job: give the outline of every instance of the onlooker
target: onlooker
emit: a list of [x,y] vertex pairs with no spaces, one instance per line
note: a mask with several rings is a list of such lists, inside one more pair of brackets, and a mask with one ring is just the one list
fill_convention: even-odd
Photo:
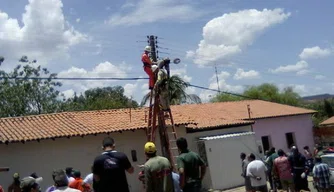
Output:
[[255,155],[251,153],[248,157],[249,165],[248,163],[246,175],[250,177],[252,187],[255,188],[256,191],[264,192],[268,192],[267,181],[266,176],[267,168],[265,164],[262,161],[258,160],[255,159]]
[[173,169],[168,159],[164,157],[156,155],[156,147],[154,143],[152,142],[147,142],[144,147],[145,154],[149,160],[144,164],[145,186],[146,192],[174,192],[173,180],[172,173],[172,169]]
[[291,190],[289,191],[293,192],[295,191],[295,187],[293,182],[293,178],[291,172],[291,167],[288,159],[285,155],[284,151],[281,149],[279,150],[278,151],[278,155],[279,157],[274,160],[274,174],[277,175],[280,180],[282,187],[283,190],[286,191]]
[[307,177],[308,169],[306,165],[306,159],[299,151],[296,147],[292,147],[292,156],[291,154],[288,158],[292,169],[293,179],[293,180],[295,187],[295,191],[305,190],[310,191],[308,187],[308,182]]
[[53,171],[52,175],[54,182],[54,186],[57,188],[52,192],[82,192],[79,190],[70,188],[69,186],[68,188],[68,176],[67,176],[65,171],[61,169],[58,169]]
[[76,170],[76,171],[73,172],[73,176],[75,180],[69,183],[69,187],[71,188],[80,190],[82,192],[89,192],[90,190],[90,188],[88,184],[84,184],[83,179],[81,177],[81,172]]
[[130,162],[128,158],[125,154],[121,152],[117,152],[115,149],[115,144],[113,139],[107,136],[102,143],[104,152],[102,154],[95,158],[93,166],[94,182],[94,192],[109,192],[115,190],[125,192],[129,192],[129,188],[125,172],[126,171],[131,174],[134,172],[134,169]]
[[279,184],[277,183],[279,182],[275,181],[275,178],[273,178],[273,172],[272,174],[273,168],[273,163],[274,161],[278,156],[276,152],[276,150],[273,146],[270,150],[269,154],[270,154],[266,160],[266,162],[265,160],[268,170],[267,172],[268,178],[270,185],[271,190],[276,191],[279,186],[278,187],[275,183]]
[[8,188],[8,192],[21,192],[20,183],[20,177],[18,173],[14,173],[13,177],[13,181],[12,183]]
[[180,177],[178,173],[172,172],[173,181],[174,185],[174,192],[182,192],[181,188],[180,187]]
[[41,178],[36,178],[36,179],[30,176],[23,178],[20,182],[20,187],[22,192],[39,192],[40,190],[40,185],[43,180],[43,178],[39,177]]
[[247,170],[247,166],[249,163],[246,157],[246,154],[245,153],[241,153],[240,157],[242,161],[242,166],[241,164],[242,170],[241,176],[244,178],[245,182],[245,186],[246,192],[249,192],[254,190],[251,184],[250,177],[249,178],[246,174]]
[[306,160],[307,165],[311,171],[313,169],[314,163],[313,156],[311,152],[310,151],[309,147],[307,146],[304,147],[304,152]]
[[181,138],[177,139],[176,143],[178,148],[180,152],[180,154],[177,158],[177,163],[178,169],[180,176],[180,185],[183,191],[184,192],[189,192],[200,191],[202,187],[202,180],[204,177],[206,170],[206,166],[204,162],[200,156],[196,153],[189,150],[188,147],[187,141],[185,138],[181,137]]
[[316,187],[317,188],[319,192],[325,192],[330,191],[330,182],[329,177],[330,179],[330,173],[329,166],[326,164],[322,162],[321,157],[317,156],[315,158],[316,163],[313,170],[313,177]]
[[73,172],[73,168],[72,167],[68,167],[65,169],[66,173],[69,183],[72,183],[70,182],[74,181]]
[[[92,173],[91,173],[87,175],[83,181],[83,185],[89,185],[90,187],[90,191],[92,192],[93,190],[93,182],[94,184],[93,177],[93,173]],[[92,165],[91,170],[93,172],[93,167]]]

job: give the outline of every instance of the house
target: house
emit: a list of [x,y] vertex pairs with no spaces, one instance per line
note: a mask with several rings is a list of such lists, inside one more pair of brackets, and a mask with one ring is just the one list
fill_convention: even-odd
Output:
[[[0,173],[1,184],[6,188],[9,184],[13,173],[18,171],[22,176],[34,171],[44,177],[43,189],[52,183],[51,173],[53,169],[71,166],[82,171],[83,175],[89,173],[94,157],[101,153],[101,143],[103,138],[108,135],[115,139],[117,150],[125,152],[134,166],[136,174],[140,171],[137,165],[144,163],[145,159],[143,150],[143,146],[146,141],[145,128],[147,124],[147,108],[125,109],[58,113],[0,119],[0,166],[7,166],[12,169],[7,173]],[[177,127],[177,133],[179,137],[184,137],[188,139],[190,149],[196,151],[199,139],[203,137],[241,132],[254,132],[257,143],[266,149],[272,146],[286,150],[292,143],[301,148],[305,145],[313,146],[312,115],[315,111],[258,100],[243,101],[172,106],[173,117]],[[131,191],[140,191],[140,184],[136,175],[127,175]],[[209,187],[209,176],[204,179],[204,186]],[[239,156],[233,160],[239,161]],[[156,146],[160,149],[159,141]]]
[[334,144],[334,116],[320,123],[319,126],[314,129],[314,134],[316,142],[323,144],[321,145],[329,146],[333,146]]

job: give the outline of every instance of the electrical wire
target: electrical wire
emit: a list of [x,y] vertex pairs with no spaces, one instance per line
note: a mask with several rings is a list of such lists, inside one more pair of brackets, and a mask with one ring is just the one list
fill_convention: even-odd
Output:
[[[147,80],[150,78],[139,78],[141,77],[135,78],[115,78],[109,77],[111,78],[105,77],[107,78],[100,77],[102,78],[98,77],[94,78],[95,77],[57,77],[53,78],[43,77],[7,77],[5,78],[1,77],[0,80],[7,79],[13,79],[32,80],[46,80],[50,79],[55,80],[61,80],[80,81],[89,81],[100,80],[98,81],[105,80],[122,80],[126,81],[137,80]],[[256,99],[241,94],[224,91],[220,91],[216,89],[207,88],[207,87],[190,84],[188,84],[188,87],[192,87],[204,90],[214,91],[215,92],[227,94],[245,98],[250,99]]]

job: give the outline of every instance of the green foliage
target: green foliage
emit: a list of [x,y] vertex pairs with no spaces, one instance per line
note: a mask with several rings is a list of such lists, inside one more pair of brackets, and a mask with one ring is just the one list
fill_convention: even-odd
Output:
[[273,84],[264,83],[264,84],[257,86],[250,86],[241,94],[246,97],[242,97],[226,94],[224,93],[216,95],[211,101],[212,102],[234,101],[242,100],[247,99],[257,99],[286,104],[290,105],[297,106],[300,104],[300,96],[290,87],[285,88],[281,93],[278,88],[278,87]]
[[334,101],[333,99],[328,99],[330,100],[316,101],[318,102],[304,103],[302,106],[306,108],[312,109],[317,111],[317,112],[313,117],[313,121],[315,126],[317,126],[322,122],[330,117],[334,116],[333,115]]
[[[174,75],[170,77],[167,82],[171,105],[176,105],[188,103],[201,103],[201,100],[197,95],[193,94],[188,94],[186,93],[186,89],[189,85],[189,83],[185,82],[182,78],[177,75]],[[143,98],[141,103],[141,107],[142,106],[149,102],[150,97],[150,93],[147,93]]]
[[211,102],[218,102],[233,101],[239,101],[247,99],[244,97],[237,96],[229,94],[223,93],[216,95],[215,97],[211,99]]
[[[30,65],[31,63],[25,55],[25,60],[19,60],[23,63],[27,63],[25,66],[19,65],[15,67],[13,71],[8,73],[4,71],[0,71],[0,117],[10,117],[34,114],[49,113],[55,112],[58,110],[59,102],[60,101],[56,99],[59,95],[59,91],[57,91],[57,87],[61,87],[61,83],[54,80],[56,78],[56,74],[52,74],[45,68],[38,67],[34,67]],[[42,77],[46,79],[27,79],[30,78],[39,78]],[[32,63],[36,63],[35,59]]]
[[68,99],[63,103],[62,108],[65,111],[72,111],[93,110],[110,109],[127,108],[129,107],[134,108],[138,107],[138,103],[128,98],[124,94],[124,88],[120,86],[113,87],[108,87],[89,89],[79,96],[76,95],[72,98]]

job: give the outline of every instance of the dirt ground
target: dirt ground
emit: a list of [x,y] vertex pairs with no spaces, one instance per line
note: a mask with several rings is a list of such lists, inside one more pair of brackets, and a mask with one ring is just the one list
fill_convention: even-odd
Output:
[[[245,192],[245,189],[243,185],[242,187],[232,188],[234,189],[222,190],[223,191],[219,190],[208,190],[211,192]],[[312,182],[313,182],[313,178],[312,177],[308,177],[309,185],[309,189],[310,187],[311,192],[317,192],[316,189],[314,189]],[[269,188],[269,182],[268,184],[268,190]]]

